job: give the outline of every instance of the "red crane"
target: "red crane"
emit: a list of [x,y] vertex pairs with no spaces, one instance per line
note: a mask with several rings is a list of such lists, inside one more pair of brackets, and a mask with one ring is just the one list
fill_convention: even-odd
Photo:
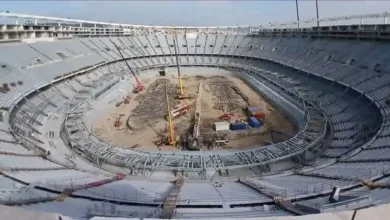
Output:
[[133,92],[137,93],[145,89],[144,85],[142,83],[138,78],[133,70],[127,62],[125,58],[117,45],[111,40],[110,40],[117,50],[125,62],[130,71],[134,77],[136,81],[137,85],[134,89]]

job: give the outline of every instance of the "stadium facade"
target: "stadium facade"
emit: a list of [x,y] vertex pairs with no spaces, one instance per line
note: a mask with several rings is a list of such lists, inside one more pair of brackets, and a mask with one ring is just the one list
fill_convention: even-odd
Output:
[[[387,22],[387,13],[324,19],[307,21],[287,24],[272,24],[266,27],[176,27],[131,25],[7,13],[0,13],[0,16],[32,20],[27,24],[0,24],[0,117],[0,204],[18,208],[2,207],[3,212],[10,217],[22,214],[50,219],[62,214],[64,218],[87,219],[98,216],[137,218],[172,218],[176,219],[209,218],[249,218],[318,214],[317,218],[357,219],[385,209],[389,199],[390,95],[389,26]],[[119,46],[128,63],[138,70],[140,76],[147,71],[175,65],[173,45],[177,40],[180,66],[222,68],[236,73],[254,89],[285,114],[294,122],[297,132],[287,141],[237,150],[158,152],[123,148],[107,143],[90,131],[88,117],[98,107],[100,98],[108,92],[114,92],[130,78],[122,59],[111,42]],[[335,217],[337,211],[342,211],[345,218]],[[44,214],[29,210],[48,212],[61,214]]]

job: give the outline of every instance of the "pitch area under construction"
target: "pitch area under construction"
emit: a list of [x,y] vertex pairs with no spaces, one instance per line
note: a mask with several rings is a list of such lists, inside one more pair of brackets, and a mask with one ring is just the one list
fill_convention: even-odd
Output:
[[[197,129],[199,133],[196,139],[198,150],[209,150],[229,148],[240,148],[258,145],[268,145],[270,141],[279,142],[289,138],[288,134],[293,134],[294,128],[289,119],[268,103],[257,93],[239,78],[232,75],[229,71],[207,68],[198,68],[194,74],[194,68],[183,68],[182,80],[183,90],[186,94],[190,94],[194,97],[179,100],[177,96],[179,90],[177,74],[174,69],[166,68],[166,74],[162,77],[156,69],[151,72],[153,76],[145,80],[145,90],[135,94],[130,91],[121,102],[113,103],[108,113],[96,121],[93,127],[93,132],[108,142],[120,146],[145,150],[168,151],[187,150],[192,143]],[[247,106],[258,106],[265,115],[260,127],[255,128],[250,126],[240,130],[222,129],[216,131],[216,122],[226,122],[231,123],[248,122]],[[161,143],[161,138],[169,135],[170,129],[168,117],[168,109],[172,120],[172,131],[177,141],[176,147]],[[271,136],[271,130],[276,132]]]

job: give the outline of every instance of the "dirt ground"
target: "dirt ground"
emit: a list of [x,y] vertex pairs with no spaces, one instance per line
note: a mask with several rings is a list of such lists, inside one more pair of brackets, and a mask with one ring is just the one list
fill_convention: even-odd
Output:
[[[165,88],[167,88],[171,110],[175,107],[181,106],[187,104],[195,106],[195,99],[189,100],[176,100],[175,95],[178,91],[177,78],[173,75],[169,74],[165,77],[157,76],[157,70],[155,75],[143,80],[146,90],[138,94],[132,94],[130,90],[131,99],[129,104],[123,104],[118,107],[113,103],[112,109],[95,123],[93,127],[94,133],[98,135],[110,143],[126,147],[147,150],[173,151],[178,149],[172,146],[164,146],[159,150],[154,143],[160,133],[167,133],[168,122],[165,118],[167,111]],[[194,75],[183,78],[184,89],[185,93],[197,94],[201,82],[203,86],[201,100],[201,135],[206,134],[214,135],[218,133],[213,128],[214,122],[219,121],[218,117],[226,112],[232,112],[234,115],[231,120],[242,120],[247,121],[247,116],[245,110],[245,106],[260,106],[265,114],[266,118],[265,124],[259,129],[250,128],[255,135],[244,137],[240,133],[244,132],[228,131],[229,145],[227,148],[244,148],[259,144],[266,145],[271,138],[268,130],[270,126],[276,130],[292,134],[293,132],[293,124],[282,114],[265,101],[264,99],[239,78],[230,76],[227,78]],[[192,131],[194,115],[193,107],[187,114],[174,119],[175,135],[182,135]],[[236,86],[244,95],[248,97],[248,101],[246,101],[238,95],[229,90],[231,86]],[[119,128],[114,127],[114,123],[119,114],[124,114],[121,118],[122,124]],[[282,141],[289,137],[285,135],[275,135],[277,142]]]

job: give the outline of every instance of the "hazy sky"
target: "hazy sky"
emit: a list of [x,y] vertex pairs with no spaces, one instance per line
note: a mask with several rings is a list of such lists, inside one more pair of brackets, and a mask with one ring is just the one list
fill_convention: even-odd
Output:
[[[0,1],[0,11],[4,11],[9,10],[10,12],[74,18],[89,20],[136,24],[167,25],[253,25],[265,24],[269,22],[275,22],[296,21],[295,0],[253,1],[169,1]],[[319,1],[319,9],[320,17],[326,17],[361,14],[390,11],[390,1],[328,1]],[[300,16],[301,20],[311,19],[315,17],[315,0],[300,0],[299,4]]]

